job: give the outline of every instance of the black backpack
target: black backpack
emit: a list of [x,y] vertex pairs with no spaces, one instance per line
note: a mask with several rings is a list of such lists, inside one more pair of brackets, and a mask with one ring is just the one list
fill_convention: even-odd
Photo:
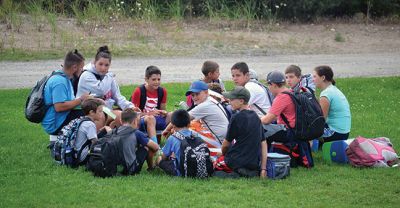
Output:
[[[144,108],[146,103],[147,97],[145,85],[144,84],[140,86],[141,95],[140,99],[140,103],[139,108],[143,111]],[[161,107],[161,103],[164,95],[164,91],[162,87],[158,87],[157,93],[158,95],[157,109],[160,109]]]
[[105,177],[111,177],[116,175],[117,171],[117,167],[121,162],[120,153],[119,155],[120,150],[118,147],[118,145],[120,138],[125,137],[132,133],[134,131],[117,132],[117,129],[114,129],[110,135],[107,135],[99,140],[96,144],[92,145],[88,156],[89,158],[86,166],[89,171],[93,172],[94,176]]
[[51,74],[47,75],[37,82],[35,86],[32,89],[26,101],[25,110],[25,116],[28,121],[35,123],[41,123],[46,113],[49,106],[45,106],[44,95],[44,89],[47,82],[53,75],[62,74],[61,72],[53,71]]
[[210,177],[213,173],[213,164],[210,157],[210,152],[206,143],[199,137],[195,136],[192,133],[191,137],[186,137],[177,132],[173,135],[181,140],[180,170],[181,174],[184,177],[205,178]]
[[[284,94],[288,94],[293,102],[295,106],[296,116],[295,127],[292,129],[294,133],[296,139],[305,141],[309,141],[318,138],[323,135],[325,123],[325,120],[323,115],[322,110],[318,102],[313,94],[309,92],[297,91],[293,92],[283,92]],[[289,128],[289,123],[286,117],[282,113],[282,118]]]

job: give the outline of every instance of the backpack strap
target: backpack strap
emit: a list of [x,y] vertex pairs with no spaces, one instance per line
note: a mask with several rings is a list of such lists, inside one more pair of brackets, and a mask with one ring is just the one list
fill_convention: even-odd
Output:
[[[288,128],[289,129],[293,129],[289,124],[289,122],[285,115],[281,113],[282,120],[284,121]],[[292,93],[287,92],[283,92],[281,93],[286,94],[290,96],[293,102],[293,100],[292,95],[293,97]]]
[[260,107],[255,103],[253,104],[262,114],[263,112],[263,116],[264,115],[268,114]]
[[207,127],[210,131],[216,138],[221,145],[222,145],[222,141],[220,139],[217,135],[217,134],[214,133],[214,132],[207,123],[207,121],[206,123],[203,119],[202,121],[206,124]]
[[[258,81],[253,79],[250,79],[249,82],[252,82],[257,84],[261,87],[262,87],[265,92],[266,92],[268,100],[270,104],[271,107],[272,105],[272,100],[269,89],[267,88],[269,87],[267,87]],[[265,116],[265,113],[264,114]]]
[[158,87],[158,96],[157,105],[157,109],[161,109],[161,105],[163,97],[164,97],[164,88],[160,87]]
[[215,102],[212,98],[211,101],[211,102],[215,104],[216,104],[216,105],[223,113],[228,120],[229,120],[229,118],[227,114],[227,113],[223,107],[221,107],[221,103],[219,103],[219,102],[215,100]]
[[83,70],[82,73],[84,72],[88,72],[94,75],[97,80],[102,81],[102,79],[101,75],[100,75],[88,70]]
[[139,107],[143,112],[143,108],[144,109],[147,98],[146,89],[144,84],[143,84],[139,87],[140,91],[140,103]]

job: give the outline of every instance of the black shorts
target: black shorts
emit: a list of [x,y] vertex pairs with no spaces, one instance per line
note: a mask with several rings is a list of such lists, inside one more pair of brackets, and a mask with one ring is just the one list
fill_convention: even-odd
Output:
[[169,175],[173,176],[177,176],[178,175],[177,173],[177,169],[175,164],[175,160],[161,160],[159,164],[159,166],[163,171]]
[[136,162],[135,166],[136,166],[134,171],[133,174],[136,174],[140,172],[145,161],[147,157],[148,153],[147,149],[141,146],[136,150]]
[[58,135],[62,128],[67,125],[73,120],[82,116],[84,116],[84,114],[82,110],[71,110],[64,121],[61,125],[55,132],[51,133],[51,135]]

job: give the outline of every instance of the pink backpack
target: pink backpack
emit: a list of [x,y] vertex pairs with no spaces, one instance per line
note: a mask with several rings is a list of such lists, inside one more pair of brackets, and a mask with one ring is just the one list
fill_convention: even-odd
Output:
[[389,139],[384,137],[369,139],[359,136],[351,143],[346,150],[346,153],[348,157],[350,164],[356,167],[390,167],[398,163],[398,156],[392,146]]

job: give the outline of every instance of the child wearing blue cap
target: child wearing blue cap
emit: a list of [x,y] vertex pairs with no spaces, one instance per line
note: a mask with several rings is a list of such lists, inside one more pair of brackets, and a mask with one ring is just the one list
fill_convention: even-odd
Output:
[[[205,82],[201,81],[196,81],[191,84],[190,89],[186,92],[186,96],[190,95],[192,98],[196,106],[189,111],[190,119],[193,120],[199,120],[215,137],[221,144],[226,136],[227,129],[229,122],[225,111],[222,105],[208,94],[208,86]],[[168,125],[166,129],[163,131],[163,135],[165,136],[172,132],[172,125]]]

